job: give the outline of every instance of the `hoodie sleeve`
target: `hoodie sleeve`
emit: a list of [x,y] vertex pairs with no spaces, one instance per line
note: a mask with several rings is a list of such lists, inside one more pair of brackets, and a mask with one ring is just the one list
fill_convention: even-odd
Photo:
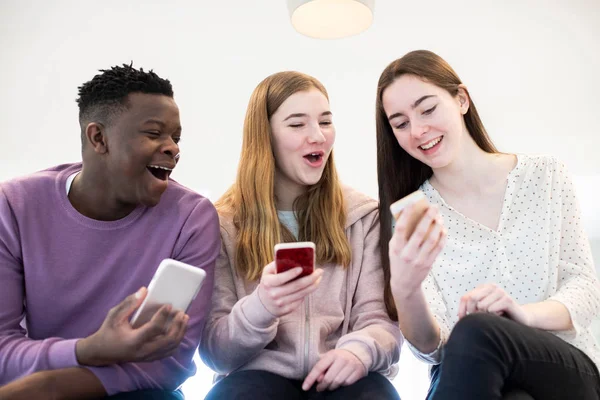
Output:
[[227,254],[227,246],[232,241],[226,230],[222,229],[222,237],[223,243],[220,255],[217,261],[215,272],[214,292],[211,309],[199,349],[200,355],[204,363],[219,374],[227,374],[245,364],[253,358],[271,342],[275,337],[279,320],[266,309],[259,298],[257,290],[238,300],[235,284],[235,269],[232,263],[233,256]]
[[387,372],[399,359],[403,339],[397,323],[391,320],[387,312],[383,295],[384,280],[383,271],[380,260],[379,239],[379,223],[378,212],[375,210],[363,218],[362,224],[355,224],[351,229],[363,229],[363,233],[354,235],[352,240],[363,240],[363,253],[360,262],[353,260],[353,268],[359,267],[360,271],[350,314],[349,332],[338,340],[335,348],[348,350],[357,356],[369,371]]

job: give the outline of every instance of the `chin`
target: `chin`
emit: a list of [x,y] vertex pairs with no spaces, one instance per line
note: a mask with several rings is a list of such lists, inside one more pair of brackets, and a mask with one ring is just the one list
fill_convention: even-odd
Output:
[[312,177],[308,177],[302,180],[303,185],[308,186],[312,186],[316,184],[321,180],[322,174],[318,175],[320,176]]
[[435,160],[435,161],[427,163],[427,165],[433,169],[441,169],[447,167],[449,164],[450,166],[450,161],[446,160]]
[[451,164],[452,160],[447,154],[442,154],[432,159],[432,158],[423,157],[420,153],[418,157],[413,157],[433,169],[438,169],[443,168]]
[[141,204],[142,205],[146,207],[153,207],[159,204],[160,200],[160,196],[159,198],[148,198],[144,199],[140,202]]
[[162,196],[163,192],[161,191],[160,193],[156,193],[150,194],[140,199],[140,204],[147,207],[153,207],[159,204],[160,200]]

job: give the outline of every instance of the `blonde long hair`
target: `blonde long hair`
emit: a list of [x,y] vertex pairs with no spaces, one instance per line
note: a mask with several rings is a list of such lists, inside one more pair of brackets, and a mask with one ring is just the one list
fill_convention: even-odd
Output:
[[[273,152],[270,119],[284,101],[294,93],[316,88],[328,98],[328,94],[322,84],[313,77],[295,71],[287,71],[271,75],[262,81],[253,92],[249,102],[244,123],[242,151],[235,182],[215,204],[220,215],[232,217],[237,230],[235,264],[238,273],[250,281],[259,279],[264,266],[274,259],[274,244],[296,240],[280,222],[277,214],[274,186],[276,164]],[[342,190],[338,178],[332,151],[319,181],[294,201],[294,210],[299,224],[299,241],[313,241],[316,246],[316,257],[319,264],[332,263],[349,266],[351,255],[350,245],[345,233],[346,212]]]

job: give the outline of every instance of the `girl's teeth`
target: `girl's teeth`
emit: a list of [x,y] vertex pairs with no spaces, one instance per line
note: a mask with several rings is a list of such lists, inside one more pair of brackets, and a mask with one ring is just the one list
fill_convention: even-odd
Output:
[[427,150],[431,148],[437,144],[442,139],[440,138],[439,138],[425,145],[422,145],[421,147],[423,150]]

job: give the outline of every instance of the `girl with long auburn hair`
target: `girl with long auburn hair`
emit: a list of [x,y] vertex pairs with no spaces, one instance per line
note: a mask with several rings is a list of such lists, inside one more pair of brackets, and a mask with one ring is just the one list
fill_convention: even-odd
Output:
[[[384,280],[379,254],[379,225],[377,201],[339,183],[332,152],[335,135],[327,92],[321,83],[312,77],[296,72],[282,72],[266,77],[252,93],[245,120],[242,150],[236,181],[216,204],[221,224],[222,250],[215,269],[215,282],[212,308],[204,332],[200,353],[205,363],[223,377],[215,386],[206,399],[308,399],[312,398],[397,399],[398,395],[386,376],[394,375],[402,341],[400,330],[387,314],[382,291]],[[273,261],[275,243],[312,240],[316,246],[317,267],[311,275],[298,278],[302,267],[277,274]]]
[[[600,309],[600,289],[570,176],[563,164],[552,157],[508,154],[498,152],[487,135],[468,90],[451,67],[440,57],[430,51],[414,51],[391,63],[382,73],[378,84],[376,113],[381,229],[381,254],[386,276],[386,303],[414,354],[432,366],[429,398],[438,399],[599,399],[600,379],[597,366],[600,361],[600,352],[590,326]],[[406,207],[395,222],[390,212],[391,203],[419,189],[430,204],[422,216],[416,215],[418,207]],[[420,218],[416,230],[409,237],[407,230],[412,217]]]

